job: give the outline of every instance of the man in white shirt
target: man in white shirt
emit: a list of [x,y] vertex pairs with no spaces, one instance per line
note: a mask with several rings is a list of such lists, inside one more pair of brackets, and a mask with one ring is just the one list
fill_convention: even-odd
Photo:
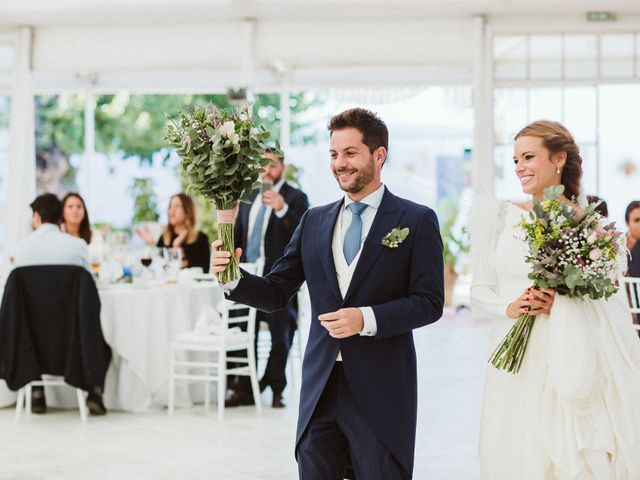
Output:
[[[14,255],[14,263],[16,267],[40,265],[77,265],[89,270],[89,257],[87,244],[83,240],[61,232],[58,225],[62,217],[63,208],[62,203],[54,194],[46,193],[37,197],[30,205],[33,211],[32,226],[34,230],[22,240]],[[94,387],[94,389],[88,392],[87,405],[91,414],[96,415],[104,415],[106,411],[102,398],[102,392],[100,387]],[[43,387],[32,387],[32,413],[46,413],[46,403]]]
[[34,230],[21,241],[14,255],[14,263],[16,267],[35,265],[52,265],[56,264],[77,265],[89,269],[89,258],[87,245],[84,240],[61,232],[58,225],[62,215],[62,204],[56,196],[50,193],[46,193],[37,197],[30,205],[33,211],[32,225]]
[[[262,259],[263,267],[263,275],[267,275],[275,263],[283,254],[301,218],[309,206],[306,194],[286,182],[284,176],[285,169],[284,154],[268,147],[264,155],[273,162],[266,166],[261,175],[263,183],[261,191],[255,189],[247,198],[250,204],[241,203],[235,224],[234,231],[236,247],[242,248],[244,254],[240,261],[252,263]],[[256,326],[262,321],[267,323],[271,336],[271,349],[263,375],[259,383],[261,392],[269,386],[273,393],[272,408],[284,408],[283,393],[287,382],[285,371],[288,356],[296,326],[297,314],[296,302],[291,301],[287,307],[270,313],[258,312]],[[252,405],[254,401],[248,376],[240,376],[231,387],[235,392],[226,402],[226,406]]]

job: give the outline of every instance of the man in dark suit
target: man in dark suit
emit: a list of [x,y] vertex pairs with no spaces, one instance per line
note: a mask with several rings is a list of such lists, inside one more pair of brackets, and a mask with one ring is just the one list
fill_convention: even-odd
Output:
[[[284,157],[273,149],[267,149],[265,156],[273,162],[266,166],[261,176],[263,188],[254,190],[248,198],[249,204],[241,203],[234,229],[235,245],[243,250],[241,261],[254,262],[261,258],[264,262],[263,274],[269,274],[276,260],[282,256],[300,220],[309,207],[307,198],[304,193],[285,182],[283,175],[285,170]],[[268,324],[271,336],[271,349],[264,374],[260,382],[261,391],[270,386],[273,393],[272,407],[277,408],[284,408],[282,393],[286,385],[286,377],[285,370],[288,356],[296,326],[297,314],[295,299],[284,308],[273,312],[258,312],[256,327],[262,320]],[[250,405],[254,403],[249,377],[242,376],[237,379],[233,394],[226,402],[226,406]]]
[[[241,280],[224,285],[230,299],[268,311],[280,309],[292,298],[303,281],[307,281],[312,308],[312,322],[304,359],[296,447],[300,478],[306,480],[341,480],[350,463],[358,479],[389,480],[411,478],[413,469],[417,406],[416,357],[412,330],[435,321],[441,317],[444,296],[442,243],[435,213],[429,208],[395,196],[381,182],[381,170],[387,156],[388,132],[384,123],[374,113],[361,109],[351,109],[333,117],[329,122],[331,169],[346,197],[332,204],[312,209],[305,213],[283,256],[265,278],[245,274]],[[229,261],[230,253],[218,251],[220,242],[213,242],[212,271],[219,273]]]

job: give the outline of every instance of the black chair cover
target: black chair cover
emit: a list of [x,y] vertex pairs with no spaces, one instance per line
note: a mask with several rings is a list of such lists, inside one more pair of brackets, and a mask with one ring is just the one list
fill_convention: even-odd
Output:
[[96,387],[104,388],[104,380],[111,357],[111,351],[103,336],[100,321],[100,301],[94,280],[88,271],[79,266],[61,265],[41,265],[15,268],[7,280],[0,310],[0,378],[5,379],[10,389],[17,390],[32,381],[39,380],[42,374],[61,375],[69,385],[88,391]]

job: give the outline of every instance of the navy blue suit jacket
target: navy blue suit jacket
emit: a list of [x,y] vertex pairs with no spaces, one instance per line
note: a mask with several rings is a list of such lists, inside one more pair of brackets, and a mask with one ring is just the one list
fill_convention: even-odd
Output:
[[[417,406],[417,386],[416,359],[412,330],[434,322],[441,317],[444,297],[442,242],[435,213],[429,208],[397,197],[386,190],[366,240],[345,299],[340,294],[332,252],[332,241],[334,228],[343,200],[306,211],[284,254],[266,277],[260,278],[246,273],[229,296],[232,300],[251,305],[261,310],[272,311],[284,308],[303,282],[307,281],[312,309],[312,319],[302,372],[302,383],[296,445],[304,432],[336,361],[339,350],[342,354],[344,372],[352,392],[367,421],[378,437],[409,473],[413,471]],[[342,340],[332,338],[317,319],[318,315],[347,307],[372,306],[377,322],[377,334],[373,337],[356,335]],[[381,242],[385,235],[397,226],[410,228],[409,236],[396,248],[384,247]]]

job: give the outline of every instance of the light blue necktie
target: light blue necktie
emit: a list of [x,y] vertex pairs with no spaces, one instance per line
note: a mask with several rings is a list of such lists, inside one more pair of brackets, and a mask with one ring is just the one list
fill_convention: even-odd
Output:
[[367,206],[367,204],[355,202],[348,205],[347,208],[352,212],[352,220],[345,234],[343,245],[343,252],[346,262],[350,265],[360,249],[362,230],[362,223],[361,214]]
[[[256,261],[260,257],[263,225],[265,217],[266,208],[266,204],[262,203],[260,207],[249,238],[247,244],[247,248],[245,256],[247,262],[252,263]],[[256,201],[261,201],[259,197]]]

